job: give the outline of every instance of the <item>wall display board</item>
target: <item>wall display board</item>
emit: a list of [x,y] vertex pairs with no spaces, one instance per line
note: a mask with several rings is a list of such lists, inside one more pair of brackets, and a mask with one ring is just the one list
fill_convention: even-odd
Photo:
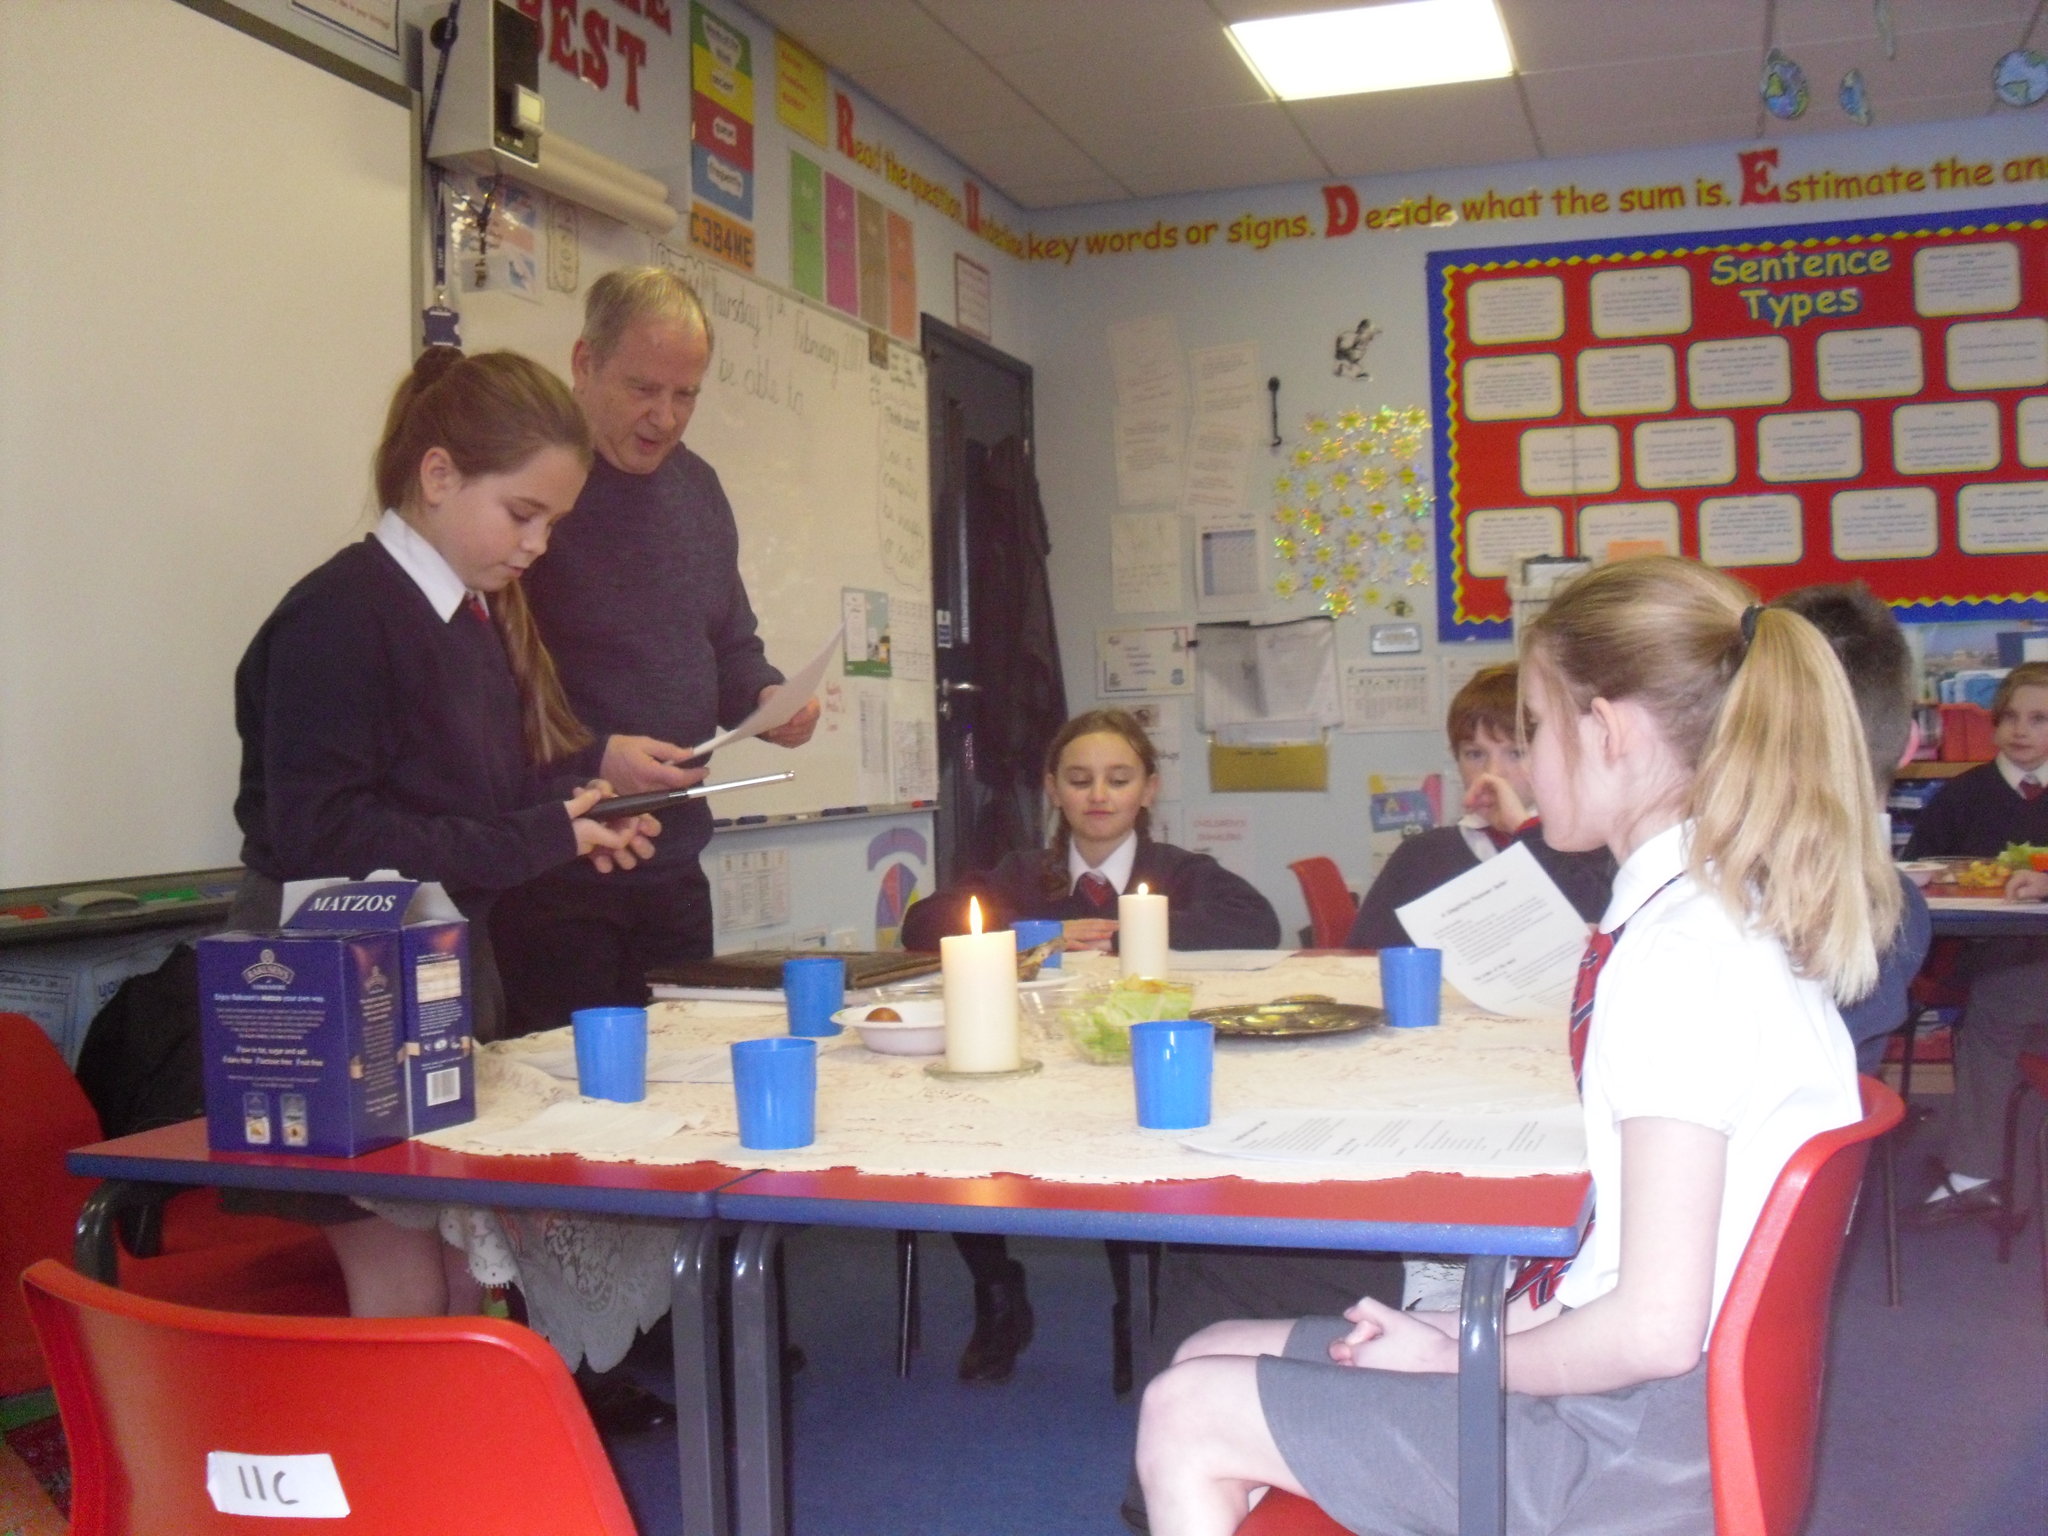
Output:
[[162,0],[5,0],[0,10],[0,400],[0,888],[89,881],[232,865],[241,842],[230,814],[239,776],[231,678],[249,638],[291,583],[363,531],[371,497],[368,462],[391,390],[411,361],[415,124],[410,93],[256,19]]
[[1440,568],[1439,636],[1448,642],[1509,635],[1508,577],[1526,555],[1583,554],[1598,560],[1658,549],[1726,568],[1768,596],[1809,582],[1862,580],[1911,620],[2048,614],[2048,272],[2048,207],[2037,205],[1968,213],[1435,253],[1428,259]]
[[[784,783],[720,795],[711,804],[719,821],[883,809],[937,798],[937,765],[925,367],[918,351],[895,341],[870,349],[873,333],[842,316],[698,255],[644,242],[622,230],[613,246],[587,232],[580,245],[583,288],[610,267],[653,259],[671,265],[690,281],[709,310],[716,343],[712,364],[685,440],[718,471],[739,525],[741,569],[770,660],[794,673],[845,619],[848,639],[821,684],[822,717],[811,743],[793,752],[755,741],[720,750],[710,776],[718,781],[792,769],[797,777]],[[505,294],[470,294],[464,300],[464,337],[471,349],[498,346],[520,349],[566,374],[584,292],[532,304]]]

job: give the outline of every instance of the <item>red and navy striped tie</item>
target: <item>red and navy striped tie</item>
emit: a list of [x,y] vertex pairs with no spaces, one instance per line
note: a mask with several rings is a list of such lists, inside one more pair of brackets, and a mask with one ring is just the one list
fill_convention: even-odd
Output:
[[[1595,931],[1589,939],[1577,972],[1569,1026],[1569,1046],[1575,1082],[1582,1094],[1585,1056],[1599,974],[1612,952],[1622,929],[1609,933]],[[1509,1303],[1528,1293],[1537,1307],[1548,1303],[1574,1256],[1523,1260],[1506,1296]]]
[[[1583,1074],[1598,978],[1630,920],[1683,875],[1674,875],[1635,908],[1629,918],[1609,932],[1595,931],[1590,937],[1578,969],[1570,1018],[1569,1046],[1575,1082],[1583,1098]],[[1558,1283],[1577,1255],[1523,1260],[1507,1293],[1508,1302],[1530,1293],[1534,1305],[1541,1307],[1551,1299]],[[1589,1220],[1585,1235],[1591,1234],[1593,1222]]]

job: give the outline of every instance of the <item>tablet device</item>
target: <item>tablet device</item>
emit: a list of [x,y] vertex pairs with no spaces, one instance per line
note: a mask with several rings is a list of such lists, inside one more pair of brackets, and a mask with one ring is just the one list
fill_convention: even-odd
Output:
[[657,811],[723,791],[780,782],[794,777],[793,769],[741,779],[716,783],[704,783],[681,789],[616,797],[602,801],[583,814],[591,819],[610,820]]

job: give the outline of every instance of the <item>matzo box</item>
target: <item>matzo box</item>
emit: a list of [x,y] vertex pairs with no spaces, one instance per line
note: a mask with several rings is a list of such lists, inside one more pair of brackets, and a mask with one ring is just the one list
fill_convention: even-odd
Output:
[[274,933],[217,935],[201,945],[210,1146],[224,1150],[275,1149],[352,1156],[412,1134],[462,1123],[475,1116],[467,925],[440,887],[381,872],[364,881],[309,881],[285,887],[285,925]]

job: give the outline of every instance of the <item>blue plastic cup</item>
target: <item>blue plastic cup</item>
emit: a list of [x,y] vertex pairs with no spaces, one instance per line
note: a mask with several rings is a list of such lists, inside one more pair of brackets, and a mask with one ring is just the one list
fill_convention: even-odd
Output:
[[1439,1022],[1440,1008],[1442,951],[1433,948],[1391,947],[1379,951],[1381,987],[1389,1024],[1398,1028],[1432,1027]]
[[1130,1029],[1138,1124],[1147,1129],[1180,1130],[1199,1128],[1210,1123],[1215,1031],[1210,1023],[1194,1020],[1142,1021]]
[[575,1010],[571,1016],[580,1094],[631,1104],[646,1098],[647,1012],[643,1007],[614,1006]]
[[815,1138],[815,1117],[817,1045],[815,1039],[784,1036],[737,1041],[731,1046],[741,1146],[755,1150],[786,1150],[808,1146]]
[[844,1006],[845,968],[843,959],[835,956],[805,956],[785,960],[782,969],[782,979],[788,1013],[790,1034],[803,1037],[827,1037],[842,1034],[842,1028],[831,1016]]
[[[1021,919],[1012,924],[1017,946],[1020,953],[1061,938],[1063,934],[1063,922],[1050,919]],[[1055,949],[1041,962],[1041,969],[1061,969],[1061,950]]]

